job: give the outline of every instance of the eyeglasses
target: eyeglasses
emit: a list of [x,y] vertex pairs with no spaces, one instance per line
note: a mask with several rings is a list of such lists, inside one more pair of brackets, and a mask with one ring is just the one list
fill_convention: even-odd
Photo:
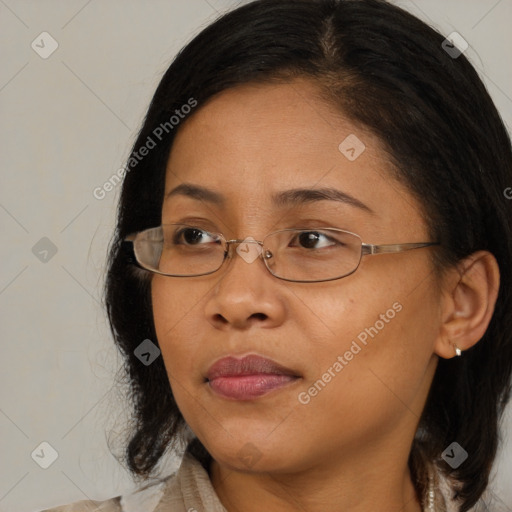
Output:
[[303,228],[285,229],[268,234],[261,242],[251,238],[226,240],[222,234],[208,231],[197,226],[185,224],[164,224],[127,236],[123,241],[133,244],[133,252],[138,266],[151,272],[171,277],[196,277],[210,274],[218,271],[228,257],[231,244],[240,244],[236,251],[246,262],[252,263],[260,256],[271,274],[280,279],[295,282],[319,282],[339,279],[354,273],[359,266],[362,256],[389,253],[394,253],[436,245],[439,242],[429,242],[375,245],[363,243],[359,235],[337,228]]

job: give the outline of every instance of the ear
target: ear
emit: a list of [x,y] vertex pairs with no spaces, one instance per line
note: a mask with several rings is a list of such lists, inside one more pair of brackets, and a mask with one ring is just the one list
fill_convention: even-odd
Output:
[[489,251],[479,251],[472,254],[457,264],[453,269],[449,270],[443,279],[441,306],[441,328],[434,347],[434,352],[440,357],[447,359],[456,356],[455,345],[462,351],[469,349],[483,337],[487,329],[493,314],[498,294],[500,279],[499,267],[494,256]]

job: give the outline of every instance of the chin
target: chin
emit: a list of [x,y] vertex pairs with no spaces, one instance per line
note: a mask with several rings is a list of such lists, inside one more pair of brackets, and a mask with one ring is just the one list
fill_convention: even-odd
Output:
[[251,432],[246,429],[239,436],[237,432],[231,436],[224,431],[224,435],[207,436],[207,438],[201,441],[213,458],[220,464],[234,471],[255,473],[264,472],[287,472],[296,466],[299,453],[296,448],[301,444],[297,441],[287,442],[282,436],[258,433],[251,436]]

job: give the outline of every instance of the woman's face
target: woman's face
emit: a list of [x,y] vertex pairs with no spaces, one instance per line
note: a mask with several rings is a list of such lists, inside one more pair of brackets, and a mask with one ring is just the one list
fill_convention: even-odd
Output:
[[[216,461],[233,469],[281,472],[328,466],[340,460],[363,461],[407,456],[438,360],[432,353],[440,322],[437,289],[429,257],[431,248],[398,253],[363,257],[358,271],[342,279],[316,283],[296,283],[277,279],[269,273],[260,257],[250,262],[234,251],[218,272],[201,277],[177,278],[153,275],[152,298],[157,336],[173,392],[183,417]],[[314,85],[304,80],[286,84],[249,85],[224,91],[198,110],[180,127],[169,158],[165,194],[184,182],[209,189],[224,198],[222,204],[177,193],[163,201],[162,223],[198,223],[230,239],[262,239],[271,231],[297,227],[337,227],[359,234],[365,243],[386,244],[430,241],[417,201],[388,174],[389,165],[377,138],[337,113],[320,99]],[[236,366],[228,366],[223,379],[207,379],[211,365],[228,356],[239,359],[247,355],[259,355],[291,370],[293,377],[253,375],[263,370],[251,368],[252,377],[230,376]],[[292,189],[311,190],[330,187],[356,199],[367,207],[349,201],[311,200],[296,204],[274,205],[272,195]],[[268,392],[257,395],[260,385]]]

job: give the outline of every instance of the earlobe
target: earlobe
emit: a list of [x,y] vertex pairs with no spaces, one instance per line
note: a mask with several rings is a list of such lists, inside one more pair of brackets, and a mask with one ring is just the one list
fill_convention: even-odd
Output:
[[475,345],[484,335],[492,318],[498,294],[500,279],[499,267],[493,254],[487,251],[479,251],[472,254],[457,264],[455,268],[445,276],[441,301],[441,309],[442,321],[439,334],[435,344],[434,351],[438,356],[447,359],[457,356]]

